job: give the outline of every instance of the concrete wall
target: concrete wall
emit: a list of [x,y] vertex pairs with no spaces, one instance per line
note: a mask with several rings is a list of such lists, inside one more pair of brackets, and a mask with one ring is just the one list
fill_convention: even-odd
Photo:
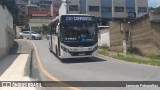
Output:
[[159,30],[160,26],[160,22],[150,22],[150,20],[149,16],[145,16],[147,17],[144,17],[141,19],[137,21],[132,23],[131,37],[132,43],[132,48],[136,50],[134,51],[136,51],[143,55],[160,55],[160,32]]
[[121,51],[122,52],[123,48],[122,50],[122,46],[123,34],[121,28],[121,22],[110,22],[110,48],[115,49],[113,50]]
[[109,47],[110,47],[110,39],[109,32],[109,28],[105,28],[103,29],[99,29],[98,38],[98,46]]
[[[126,50],[129,49],[139,54],[148,56],[149,55],[160,55],[160,29],[159,31],[160,25],[160,19],[159,22],[157,20],[153,21],[152,22],[149,14],[148,14],[130,23],[110,22],[110,36],[111,48],[115,50],[123,52],[126,49]],[[124,44],[126,44],[126,48],[125,45]]]
[[52,20],[53,19],[30,19],[29,22],[30,30],[32,31],[33,28],[42,28],[43,23],[44,25],[48,25]]
[[5,7],[5,9],[3,9],[0,5],[0,59],[4,57],[9,51],[9,50],[12,46],[14,42],[14,38],[13,27],[13,20],[12,16]]

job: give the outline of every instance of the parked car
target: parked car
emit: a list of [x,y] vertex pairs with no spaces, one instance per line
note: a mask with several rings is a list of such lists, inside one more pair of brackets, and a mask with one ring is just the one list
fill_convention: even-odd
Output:
[[42,35],[36,32],[28,31],[24,31],[20,33],[19,34],[19,38],[22,39],[24,38],[36,40],[34,39],[42,39]]

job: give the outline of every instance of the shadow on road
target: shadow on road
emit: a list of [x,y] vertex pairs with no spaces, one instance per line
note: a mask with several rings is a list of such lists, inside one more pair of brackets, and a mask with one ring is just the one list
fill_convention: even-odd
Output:
[[15,54],[17,55],[10,55],[5,58],[1,60],[0,61],[0,76],[4,74],[2,73],[6,73],[5,72],[13,63],[19,55],[20,54]]
[[12,55],[17,54],[18,50],[19,46],[20,47],[18,43],[18,42],[15,41],[12,48],[10,49],[9,54],[10,55]]
[[4,74],[2,73],[6,73],[5,72],[15,61],[19,56],[21,54],[28,54],[30,50],[30,48],[29,44],[25,41],[19,40],[15,40],[13,45],[11,49],[10,47],[9,53],[10,54],[1,60],[0,61],[0,76]]
[[1,60],[0,61],[0,76],[9,68],[19,55],[17,52],[18,50],[18,46],[19,48],[18,42],[14,41],[13,47],[11,49],[10,47],[9,54],[9,55]]
[[108,60],[101,59],[96,57],[91,57],[93,58],[82,58],[74,59],[76,58],[72,59],[66,59],[60,60],[61,62],[66,64],[77,63],[85,63],[98,62],[103,62]]
[[74,63],[84,63],[97,62],[101,62],[108,61],[97,57],[83,58],[74,58],[64,59],[60,59],[60,58],[56,56],[54,52],[51,52],[57,59],[61,61],[61,63],[69,64]]

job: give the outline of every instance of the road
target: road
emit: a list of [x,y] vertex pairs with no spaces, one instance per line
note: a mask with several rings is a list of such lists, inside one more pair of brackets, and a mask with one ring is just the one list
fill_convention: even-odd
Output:
[[[46,40],[37,40],[33,41],[30,41],[34,43],[37,49],[37,52],[41,61],[43,68],[45,68],[47,72],[55,78],[62,81],[160,81],[160,67],[147,65],[132,63],[114,59],[108,57],[102,56],[98,56],[93,58],[83,59],[74,59],[60,60],[55,57],[54,54],[49,52],[48,41]],[[81,88],[77,87],[80,89],[85,90],[127,90],[131,89],[132,90],[134,89],[128,88],[85,88]],[[40,71],[41,75],[40,76],[42,81],[49,81],[51,80],[47,75]],[[155,89],[149,88],[151,89],[142,89],[145,90],[159,90],[155,88],[153,88]]]

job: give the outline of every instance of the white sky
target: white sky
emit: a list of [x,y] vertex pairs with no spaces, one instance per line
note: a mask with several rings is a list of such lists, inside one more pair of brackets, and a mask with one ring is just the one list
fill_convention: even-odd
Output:
[[157,7],[160,6],[160,0],[149,0],[149,6],[153,7]]

